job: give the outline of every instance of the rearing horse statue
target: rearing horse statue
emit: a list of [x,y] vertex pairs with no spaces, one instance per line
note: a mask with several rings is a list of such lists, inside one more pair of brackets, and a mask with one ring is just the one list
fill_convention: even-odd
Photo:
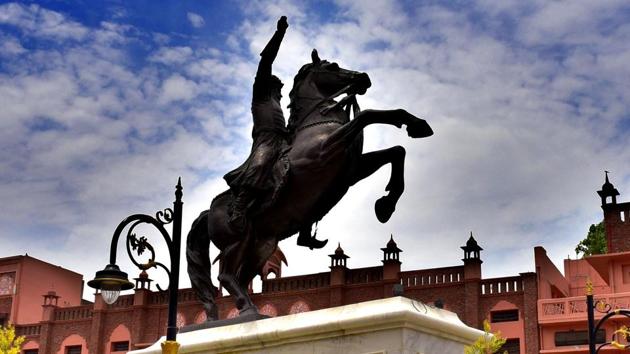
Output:
[[[368,74],[340,68],[338,64],[320,59],[314,49],[311,62],[303,66],[296,75],[291,93],[290,115],[288,127],[291,137],[288,158],[290,164],[288,179],[270,206],[257,213],[252,213],[250,225],[243,231],[238,231],[228,222],[230,206],[235,196],[228,190],[218,195],[212,202],[209,210],[204,211],[194,222],[188,235],[187,248],[188,271],[193,288],[204,305],[208,320],[218,320],[218,311],[215,303],[216,287],[211,283],[209,248],[211,242],[219,249],[222,266],[218,278],[221,284],[234,298],[241,315],[258,314],[257,310],[248,293],[248,286],[275,250],[278,242],[299,232],[310,232],[312,224],[323,218],[341,199],[352,185],[369,176],[385,164],[392,164],[390,180],[385,189],[388,193],[375,202],[375,213],[380,222],[388,222],[404,189],[404,170],[405,148],[397,146],[368,153],[362,153],[364,127],[373,124],[388,124],[401,128],[404,124],[411,139],[431,136],[434,132],[425,121],[403,110],[359,110],[355,98],[355,94],[364,94],[371,84]],[[346,97],[338,102],[334,98],[345,93]],[[354,119],[350,120],[351,106],[354,106]]]

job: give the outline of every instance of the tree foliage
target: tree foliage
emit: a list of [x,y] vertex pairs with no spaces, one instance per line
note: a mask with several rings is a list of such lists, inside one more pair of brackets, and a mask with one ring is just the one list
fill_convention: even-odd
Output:
[[15,328],[11,325],[6,327],[0,326],[0,354],[20,354],[21,346],[25,339],[25,336],[16,336],[15,332]]
[[[500,336],[502,335],[498,332],[491,334],[491,329],[490,325],[486,319],[483,323],[484,330],[484,334],[479,337],[472,345],[465,347],[464,354],[492,354],[497,352],[505,343],[506,339]],[[505,350],[504,353],[508,353]]]
[[596,225],[592,224],[589,228],[588,234],[585,239],[579,242],[575,249],[577,255],[581,253],[585,256],[589,256],[597,254],[602,254],[607,253],[607,244],[604,225],[603,221]]

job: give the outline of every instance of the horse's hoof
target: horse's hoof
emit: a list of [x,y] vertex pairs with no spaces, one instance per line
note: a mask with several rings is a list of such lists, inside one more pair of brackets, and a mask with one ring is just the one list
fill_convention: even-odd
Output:
[[312,250],[315,249],[320,249],[324,247],[328,242],[328,239],[324,240],[320,240],[313,238],[312,238],[310,242],[309,248]]
[[298,246],[309,247],[310,250],[323,248],[328,242],[328,240],[319,240],[313,237],[298,237],[297,244]]
[[407,132],[409,137],[414,138],[422,138],[427,137],[433,135],[433,131],[429,125],[425,120],[419,119],[414,121],[414,123],[407,125]]
[[391,199],[385,196],[378,199],[375,203],[375,211],[377,219],[382,223],[386,223],[388,221],[395,210],[395,203],[391,201]]
[[260,314],[255,306],[252,306],[242,310],[239,312],[239,316],[251,315],[255,315]]

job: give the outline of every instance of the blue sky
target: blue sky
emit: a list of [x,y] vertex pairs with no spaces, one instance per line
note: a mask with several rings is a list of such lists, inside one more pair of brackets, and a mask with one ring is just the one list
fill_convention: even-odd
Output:
[[[279,16],[288,15],[290,25],[273,70],[285,83],[285,98],[299,67],[309,61],[311,49],[349,69],[369,72],[374,86],[358,100],[362,108],[403,108],[426,119],[437,133],[429,139],[411,140],[394,127],[374,126],[366,130],[365,151],[401,145],[407,149],[406,190],[392,219],[383,226],[374,217],[372,203],[383,194],[388,167],[358,185],[319,225],[319,237],[331,239],[328,247],[318,251],[296,248],[294,238],[281,243],[290,264],[284,274],[326,271],[330,255],[339,241],[351,258],[350,267],[377,265],[391,233],[401,247],[404,270],[459,264],[462,246],[471,230],[483,248],[484,276],[495,277],[533,270],[533,246],[543,245],[557,264],[572,251],[591,225],[602,218],[596,191],[602,185],[605,168],[624,197],[630,190],[628,135],[630,128],[630,47],[630,5],[622,1],[484,1],[473,2],[407,1],[291,1],[229,2],[207,1],[127,1],[3,2],[0,6],[0,196],[5,205],[0,217],[0,257],[27,253],[80,272],[88,279],[106,264],[111,233],[125,216],[136,213],[152,213],[171,205],[175,181],[181,176],[184,184],[185,232],[196,215],[226,186],[220,177],[246,159],[251,143],[251,87],[259,53],[272,34]],[[133,276],[136,272],[121,260]]]

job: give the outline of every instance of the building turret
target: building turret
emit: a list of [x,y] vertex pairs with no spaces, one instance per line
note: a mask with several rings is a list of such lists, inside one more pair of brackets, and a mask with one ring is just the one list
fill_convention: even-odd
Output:
[[383,252],[383,267],[384,297],[389,297],[395,295],[394,286],[396,285],[400,285],[400,279],[401,263],[399,258],[401,250],[393,239],[393,235],[390,235],[390,239],[385,248],[380,248]]
[[[609,171],[605,171],[605,182],[602,186],[601,190],[597,191],[601,199],[602,207],[607,204],[617,204],[616,197],[620,195],[618,191],[614,186],[609,180],[608,175]],[[611,202],[609,203],[608,202],[607,198],[611,197]]]
[[288,265],[287,259],[282,251],[278,245],[276,249],[266,262],[262,269],[261,276],[262,280],[267,280],[272,273],[274,278],[280,278],[282,275],[282,263]]
[[390,235],[390,240],[387,244],[385,248],[380,248],[383,252],[383,258],[382,262],[385,264],[391,262],[396,262],[400,265],[399,255],[402,250],[398,247],[396,243],[393,239],[393,235]]
[[480,255],[480,251],[483,250],[478,244],[476,240],[475,240],[471,230],[470,236],[465,246],[462,246],[461,249],[464,250],[464,257],[463,261],[466,263],[475,260],[481,263]]
[[44,300],[44,304],[42,306],[43,310],[42,315],[42,321],[52,321],[54,318],[54,312],[58,305],[58,299],[60,298],[54,290],[52,290],[43,295]]
[[347,258],[351,258],[345,254],[339,243],[337,248],[334,253],[328,256],[331,258],[331,264],[330,268],[332,269],[337,267],[341,267],[346,268],[346,262]]
[[620,193],[609,180],[608,175],[609,171],[605,171],[605,182],[602,186],[601,190],[597,191],[601,199],[604,218],[604,224],[607,243],[607,253],[613,253],[626,252],[630,251],[630,203],[618,203],[616,198]]
[[135,282],[135,290],[139,290],[143,289],[150,290],[150,285],[153,280],[149,278],[148,274],[146,270],[142,270],[142,271],[137,278],[134,278]]
[[351,258],[345,254],[339,243],[337,248],[333,254],[329,255],[331,259],[330,286],[331,286],[330,293],[330,302],[331,306],[339,306],[344,304],[344,289],[347,269],[346,264],[347,258]]
[[482,261],[480,257],[480,251],[483,250],[478,244],[471,231],[469,239],[467,240],[466,245],[461,247],[464,252],[464,256],[463,260],[464,264],[464,306],[465,310],[463,318],[464,322],[471,326],[477,326],[480,324],[479,313],[479,295],[481,291],[481,280],[482,276],[481,267]]

